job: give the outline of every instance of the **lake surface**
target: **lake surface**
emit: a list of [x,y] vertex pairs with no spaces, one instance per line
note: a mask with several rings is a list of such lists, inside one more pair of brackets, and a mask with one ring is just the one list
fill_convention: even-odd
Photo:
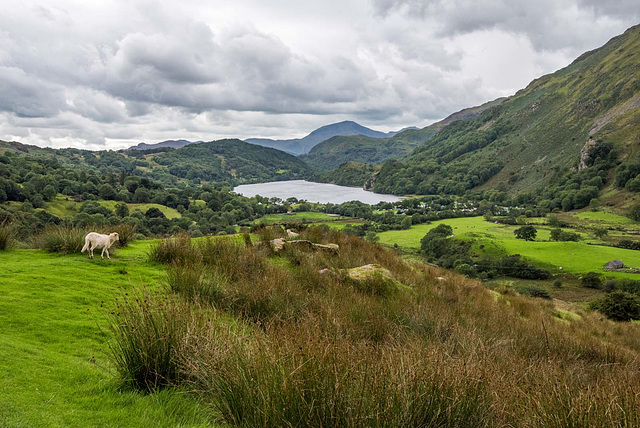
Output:
[[287,198],[294,197],[298,199],[304,199],[310,202],[329,203],[339,204],[344,202],[356,200],[368,204],[374,205],[381,201],[390,202],[395,202],[402,199],[393,195],[379,194],[357,188],[321,183],[310,182],[303,180],[292,180],[290,181],[282,181],[236,186],[233,191],[247,197],[251,197],[258,195],[269,198],[276,197],[286,200]]

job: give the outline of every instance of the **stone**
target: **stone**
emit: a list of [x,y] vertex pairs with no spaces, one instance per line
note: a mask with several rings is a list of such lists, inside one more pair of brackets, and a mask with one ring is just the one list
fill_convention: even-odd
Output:
[[613,260],[608,262],[607,262],[604,267],[608,270],[615,270],[625,268],[625,267],[624,263],[620,260]]

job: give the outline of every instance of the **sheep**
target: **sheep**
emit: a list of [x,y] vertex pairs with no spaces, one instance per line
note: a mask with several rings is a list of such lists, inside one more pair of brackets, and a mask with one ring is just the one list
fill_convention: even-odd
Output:
[[103,260],[105,251],[106,251],[107,257],[110,261],[110,257],[108,249],[112,246],[115,241],[119,241],[119,235],[115,232],[108,235],[101,234],[94,232],[89,232],[85,237],[85,244],[81,251],[81,252],[88,251],[88,255],[89,259],[93,259],[93,250],[96,248],[102,248],[101,260],[102,258]]

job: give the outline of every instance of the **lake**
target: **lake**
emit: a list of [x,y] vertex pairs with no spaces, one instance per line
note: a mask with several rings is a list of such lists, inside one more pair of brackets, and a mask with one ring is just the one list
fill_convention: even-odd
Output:
[[380,194],[364,190],[360,188],[349,187],[330,184],[310,182],[303,180],[293,180],[289,181],[282,181],[236,186],[233,191],[247,197],[251,197],[258,195],[269,198],[276,197],[285,200],[290,197],[294,197],[298,199],[304,199],[310,202],[329,203],[339,204],[344,202],[356,200],[372,205],[382,201],[389,202],[396,202],[402,198],[392,195]]

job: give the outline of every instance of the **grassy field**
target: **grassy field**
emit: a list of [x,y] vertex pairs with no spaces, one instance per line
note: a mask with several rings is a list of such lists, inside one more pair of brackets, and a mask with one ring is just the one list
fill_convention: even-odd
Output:
[[[325,213],[315,212],[294,212],[296,213],[284,214],[270,214],[255,220],[255,223],[260,223],[269,224],[296,221],[311,222],[313,223],[335,221],[349,219],[349,217],[340,216],[338,217],[333,217]],[[359,219],[354,219],[354,222],[359,222]]]
[[[62,195],[57,195],[54,200],[45,204],[45,210],[50,213],[60,218],[69,218],[74,216],[78,211],[82,203],[74,201],[72,198]],[[150,208],[153,207],[160,209],[166,217],[170,219],[175,218],[180,218],[181,214],[175,209],[160,204],[144,203],[126,203],[131,212],[138,210],[144,213]],[[111,210],[115,210],[115,205],[119,202],[110,200],[97,200],[101,205]]]
[[[578,242],[549,242],[550,228],[537,226],[538,232],[536,241],[527,241],[516,239],[512,231],[521,226],[512,226],[493,223],[485,221],[483,217],[449,219],[437,221],[430,224],[416,225],[407,230],[390,231],[379,233],[380,242],[387,245],[397,244],[402,248],[416,251],[420,248],[420,239],[431,229],[442,223],[452,226],[455,236],[462,239],[474,239],[478,241],[478,245],[474,248],[484,245],[483,252],[498,254],[520,254],[538,263],[555,269],[552,273],[566,272],[581,273],[592,271],[604,273],[604,263],[614,259],[622,259],[627,266],[640,267],[640,252],[599,245],[589,245],[599,242],[590,238],[588,234],[581,232],[577,232],[586,240]],[[635,274],[606,272],[608,276],[640,279],[640,275]]]
[[0,344],[0,426],[205,426],[204,413],[189,395],[168,391],[153,395],[143,395],[121,388],[107,354],[110,334],[105,328],[107,308],[113,305],[114,298],[136,286],[158,287],[165,282],[164,268],[146,261],[150,241],[133,243],[130,248],[116,249],[113,261],[89,260],[81,254],[62,256],[37,250],[13,250],[0,253],[0,322],[2,326]]

